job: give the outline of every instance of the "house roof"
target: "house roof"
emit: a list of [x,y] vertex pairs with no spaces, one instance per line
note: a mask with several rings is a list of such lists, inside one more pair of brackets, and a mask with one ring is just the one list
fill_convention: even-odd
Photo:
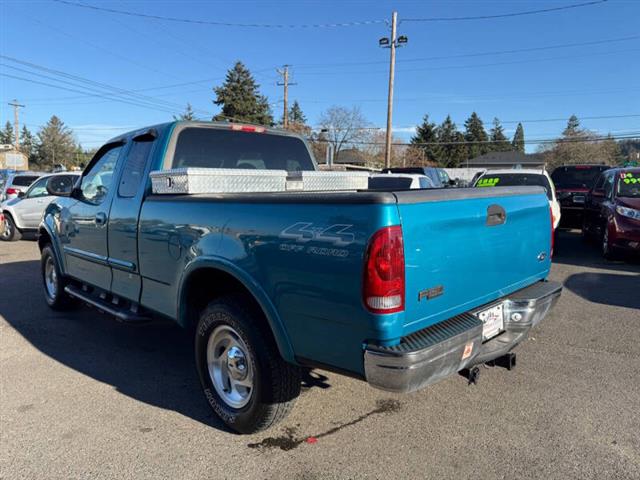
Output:
[[545,163],[541,154],[526,154],[516,151],[507,151],[505,152],[490,152],[479,156],[469,160],[465,163],[470,167],[476,167],[488,165],[510,165],[541,165]]

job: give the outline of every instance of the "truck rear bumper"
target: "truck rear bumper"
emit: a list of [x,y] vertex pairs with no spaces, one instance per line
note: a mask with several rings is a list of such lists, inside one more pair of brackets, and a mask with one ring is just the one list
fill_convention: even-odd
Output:
[[[368,383],[374,387],[392,392],[409,392],[417,390],[473,365],[493,360],[507,353],[527,337],[529,330],[543,319],[559,298],[562,288],[560,282],[545,282],[537,283],[470,312],[461,314],[403,338],[399,345],[388,347],[382,347],[370,344],[366,346],[364,354],[365,376]],[[474,313],[497,304],[503,304],[504,331],[497,336],[483,343],[482,338],[483,324]]]

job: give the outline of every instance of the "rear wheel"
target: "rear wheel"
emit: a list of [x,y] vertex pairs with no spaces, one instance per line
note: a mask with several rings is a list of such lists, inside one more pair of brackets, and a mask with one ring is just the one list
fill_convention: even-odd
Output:
[[0,240],[7,241],[16,241],[21,239],[22,237],[21,231],[16,227],[15,223],[12,218],[10,214],[4,214],[4,223],[2,232],[0,235]]
[[41,261],[41,270],[44,292],[44,296],[48,306],[54,310],[67,310],[75,306],[74,300],[65,293],[64,288],[67,284],[67,280],[61,273],[52,248],[50,243],[42,248]]
[[299,368],[282,360],[271,332],[261,311],[248,298],[238,295],[229,295],[212,301],[202,313],[196,332],[195,345],[196,365],[205,396],[214,412],[231,428],[240,433],[251,433],[266,429],[284,419],[291,410],[300,391],[300,373]]

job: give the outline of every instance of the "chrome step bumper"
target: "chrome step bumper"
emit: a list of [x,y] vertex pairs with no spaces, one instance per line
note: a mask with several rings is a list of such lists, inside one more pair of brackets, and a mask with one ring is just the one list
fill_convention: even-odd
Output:
[[[368,383],[374,387],[395,392],[410,392],[423,388],[465,368],[495,359],[507,353],[526,338],[530,329],[541,321],[555,304],[561,294],[562,286],[559,282],[539,282],[473,311],[461,314],[403,338],[399,345],[384,347],[370,344],[366,346],[364,354],[365,377]],[[472,313],[499,303],[503,304],[505,332],[482,344],[482,322]]]

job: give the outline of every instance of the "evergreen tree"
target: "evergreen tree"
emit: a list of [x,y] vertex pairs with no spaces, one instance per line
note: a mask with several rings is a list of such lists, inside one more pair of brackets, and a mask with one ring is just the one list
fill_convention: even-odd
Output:
[[491,151],[508,151],[514,149],[510,143],[504,133],[504,130],[497,116],[493,121],[493,125],[490,131],[490,135],[489,140],[491,141],[490,148]]
[[15,143],[14,130],[11,122],[7,121],[3,130],[0,131],[0,144],[9,144],[13,145]]
[[456,126],[449,115],[437,129],[438,153],[438,164],[443,167],[458,167],[468,158],[464,135],[458,131]]
[[563,137],[570,137],[575,136],[581,133],[580,123],[576,115],[572,115],[568,120],[567,125],[563,132]]
[[76,144],[72,132],[55,114],[38,133],[37,160],[38,167],[48,169],[52,168],[55,164],[70,165],[74,164],[76,151]]
[[422,150],[426,161],[437,163],[439,162],[438,154],[439,152],[439,146],[434,144],[438,141],[437,128],[435,123],[429,121],[429,116],[425,115],[423,119],[422,124],[417,127],[415,135],[411,139],[411,144]]
[[512,146],[514,150],[519,152],[524,153],[525,149],[524,129],[521,123],[518,123],[512,142]]
[[191,121],[196,120],[194,112],[190,103],[187,103],[185,110],[183,113],[177,116],[173,116],[174,120],[181,121]]
[[233,68],[228,71],[223,85],[214,89],[216,96],[214,104],[222,107],[220,114],[214,116],[214,120],[226,120],[246,122],[267,125],[273,125],[272,114],[266,97],[259,93],[259,86],[255,81],[250,72],[239,60]]
[[473,112],[469,118],[465,122],[465,132],[464,137],[465,141],[470,143],[467,147],[468,153],[468,158],[475,158],[489,151],[488,136],[486,132],[482,121],[475,111]]
[[29,160],[29,161],[33,161],[35,159],[36,147],[36,142],[33,134],[29,131],[25,125],[23,125],[20,136],[20,148],[21,152],[25,154]]
[[300,106],[297,100],[295,100],[289,112],[289,122],[299,124],[306,124],[307,120],[306,117],[302,111]]

